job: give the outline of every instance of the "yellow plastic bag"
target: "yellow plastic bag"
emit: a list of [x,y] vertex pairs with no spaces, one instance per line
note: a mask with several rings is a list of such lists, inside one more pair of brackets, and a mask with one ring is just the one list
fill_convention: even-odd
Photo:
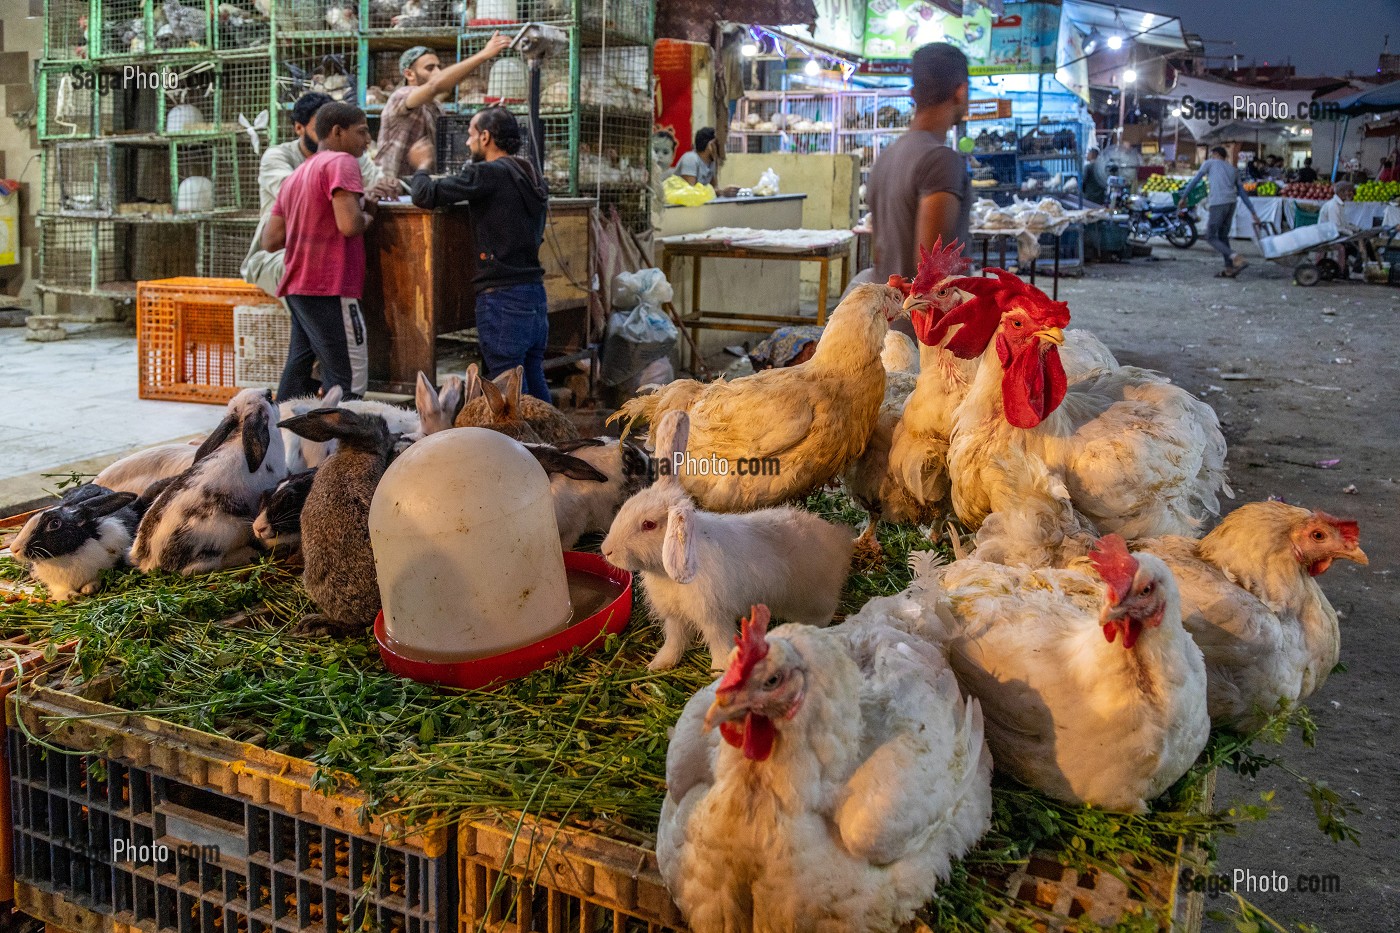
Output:
[[680,175],[673,175],[664,179],[663,188],[664,198],[667,204],[690,206],[699,206],[712,200],[717,196],[713,187],[708,184],[689,185]]

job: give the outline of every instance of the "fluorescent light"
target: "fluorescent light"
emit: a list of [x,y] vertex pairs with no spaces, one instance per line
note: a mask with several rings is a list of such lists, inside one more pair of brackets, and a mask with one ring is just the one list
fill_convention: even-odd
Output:
[[756,42],[749,40],[743,43],[741,47],[741,53],[746,57],[753,57],[759,54],[759,47]]
[[1135,70],[1131,68],[1124,70],[1123,77],[1124,84],[1133,84],[1137,79],[1137,74]]
[[1175,117],[1181,117],[1183,114],[1183,110],[1179,107],[1172,109],[1171,113]]
[[815,77],[819,75],[822,69],[815,59],[809,59],[804,67],[804,73],[810,77]]
[[1122,48],[1123,42],[1122,36],[1113,35],[1107,38],[1107,46],[1112,50],[1118,50]]

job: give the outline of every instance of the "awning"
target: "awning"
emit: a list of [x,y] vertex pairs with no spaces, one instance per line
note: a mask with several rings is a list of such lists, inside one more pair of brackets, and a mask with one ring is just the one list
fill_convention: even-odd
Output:
[[1346,96],[1337,101],[1338,108],[1342,114],[1349,115],[1386,112],[1400,110],[1400,80]]
[[1120,6],[1116,6],[1085,0],[1063,0],[1062,16],[1071,21],[1086,35],[1096,29],[1104,35],[1118,35],[1124,39],[1144,45],[1183,51],[1187,48],[1180,17]]
[[1232,121],[1209,130],[1202,136],[1196,136],[1199,142],[1216,143],[1231,141],[1269,143],[1275,142],[1285,135],[1285,129],[1282,125],[1241,121]]

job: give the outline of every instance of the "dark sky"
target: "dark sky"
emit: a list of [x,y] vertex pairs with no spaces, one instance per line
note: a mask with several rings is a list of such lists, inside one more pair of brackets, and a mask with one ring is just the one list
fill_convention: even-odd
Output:
[[1235,46],[1206,43],[1207,55],[1240,54],[1242,66],[1253,60],[1278,64],[1291,61],[1300,75],[1358,73],[1374,73],[1386,32],[1390,34],[1390,52],[1400,54],[1400,0],[1310,0],[1303,2],[1268,0],[1125,0],[1125,6],[1180,16],[1185,30],[1209,40],[1234,40]]

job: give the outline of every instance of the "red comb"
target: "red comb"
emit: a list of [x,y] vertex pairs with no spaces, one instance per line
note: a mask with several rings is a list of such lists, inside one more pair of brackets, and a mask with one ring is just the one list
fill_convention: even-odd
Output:
[[1042,327],[1064,327],[1071,320],[1067,303],[1052,300],[1041,290],[1027,284],[1017,276],[1001,269],[988,267],[985,271],[995,273],[996,279],[978,276],[959,278],[950,284],[975,296],[943,317],[931,331],[931,345],[940,342],[951,328],[960,324],[965,326],[945,345],[949,351],[964,359],[973,359],[985,350],[995,334],[1003,313],[1014,304],[1024,309]]
[[735,640],[739,652],[717,687],[717,692],[728,692],[742,687],[747,681],[755,667],[767,656],[769,649],[766,639],[766,632],[771,617],[769,609],[763,604],[751,606],[750,617],[742,620],[740,633]]
[[1359,526],[1358,521],[1338,518],[1318,509],[1314,515],[1336,528],[1343,539],[1343,543],[1349,547],[1355,547],[1359,545]]
[[901,275],[897,274],[891,274],[887,281],[887,286],[899,291],[907,297],[910,293],[913,287],[911,283]]
[[940,234],[931,252],[920,244],[920,261],[912,286],[914,293],[922,296],[933,293],[944,280],[964,273],[970,265],[970,261],[962,257],[963,245],[960,241],[945,247]]
[[1095,548],[1089,556],[1099,574],[1109,588],[1110,604],[1115,605],[1128,595],[1138,570],[1138,562],[1129,552],[1124,538],[1117,534],[1110,534],[1099,539]]

